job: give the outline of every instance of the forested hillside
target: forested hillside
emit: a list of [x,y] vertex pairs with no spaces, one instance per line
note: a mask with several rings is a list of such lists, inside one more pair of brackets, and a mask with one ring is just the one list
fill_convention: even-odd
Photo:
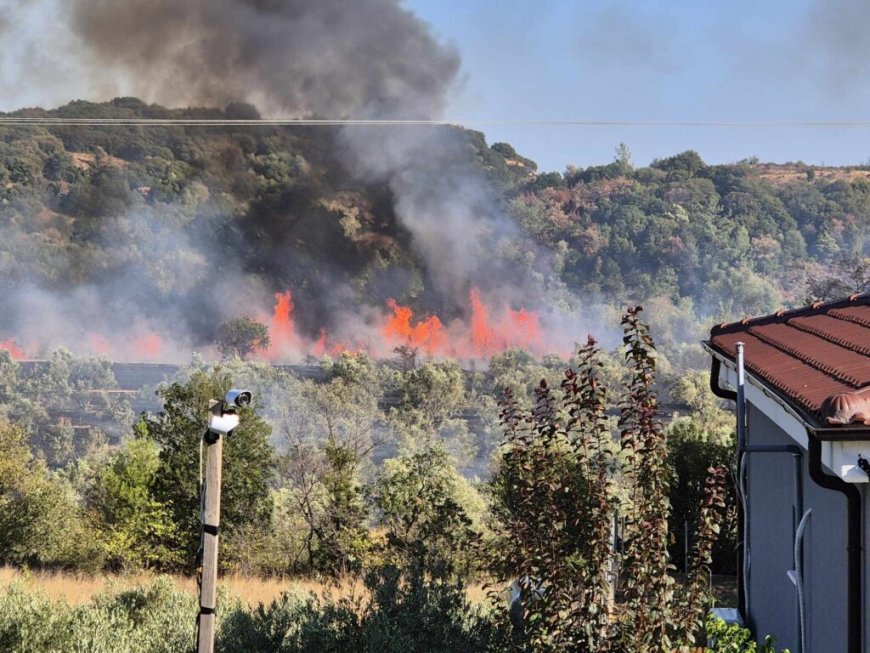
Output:
[[[262,316],[272,313],[274,293],[293,290],[295,330],[313,341],[349,322],[342,309],[353,305],[364,329],[392,298],[423,316],[436,314],[444,324],[469,312],[466,286],[482,284],[485,299],[516,280],[497,273],[523,277],[524,292],[504,299],[517,311],[527,307],[531,295],[543,296],[554,310],[571,318],[588,305],[624,306],[628,301],[653,302],[652,320],[664,319],[679,340],[697,341],[706,322],[735,319],[867,287],[870,220],[870,170],[767,165],[750,160],[729,165],[708,166],[692,151],[634,169],[624,145],[608,165],[543,174],[505,143],[487,144],[482,133],[441,126],[432,142],[432,166],[418,160],[426,148],[416,147],[414,165],[430,174],[430,194],[448,195],[427,220],[459,241],[477,238],[494,273],[490,278],[474,269],[462,281],[444,280],[443,268],[458,265],[463,253],[445,252],[439,262],[408,221],[397,220],[397,208],[413,214],[423,202],[407,208],[394,177],[357,173],[359,149],[348,143],[354,137],[335,127],[48,126],[3,128],[0,134],[1,334],[30,357],[44,356],[57,343],[83,353],[118,354],[111,334],[123,333],[143,358],[185,358],[190,349],[212,343],[220,320],[243,314]],[[224,110],[169,110],[126,97],[103,104],[74,102],[54,111],[24,110],[10,115],[91,118],[256,118],[252,105],[230,105]],[[451,188],[438,188],[439,174],[453,184],[458,173],[472,181],[474,198],[462,184],[453,185],[461,213],[480,209],[500,216],[484,228],[500,237],[465,235],[448,216]],[[565,338],[550,338],[546,326],[539,352],[566,350]],[[450,142],[448,161],[441,141]]]

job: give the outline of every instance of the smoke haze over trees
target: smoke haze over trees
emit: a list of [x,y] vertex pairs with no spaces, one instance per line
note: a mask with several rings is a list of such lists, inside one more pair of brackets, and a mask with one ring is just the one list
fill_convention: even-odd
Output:
[[[404,345],[473,359],[513,346],[566,355],[588,330],[607,336],[616,324],[601,325],[601,306],[660,297],[695,319],[726,319],[802,301],[809,276],[815,289],[853,287],[846,273],[829,282],[822,270],[836,260],[840,270],[859,268],[867,254],[866,175],[769,175],[749,165],[709,166],[689,152],[634,171],[627,157],[597,168],[542,174],[508,144],[487,145],[482,134],[457,128],[408,126],[308,128],[61,127],[42,129],[4,129],[0,167],[2,188],[4,309],[0,333],[28,356],[44,355],[53,346],[129,359],[180,359],[214,341],[218,324],[245,315],[268,324],[277,293],[285,293],[282,334],[273,333],[270,360],[291,360],[332,350],[366,348],[381,357]],[[195,117],[438,118],[461,81],[459,54],[397,0],[366,0],[349,7],[340,2],[232,0],[186,2],[78,0],[56,7],[51,0],[16,3],[2,29],[17,31],[16,44],[41,55],[13,60],[14,48],[0,56],[4,73],[74,69],[75,80],[91,97],[131,94],[100,105],[77,101],[47,114],[36,108],[21,114],[60,117]],[[409,329],[434,315],[449,342],[474,341],[449,351],[430,342],[382,338],[391,298],[415,311]],[[507,343],[502,334],[520,325],[527,334]],[[677,339],[695,341],[699,332],[689,327]],[[223,107],[167,110],[150,102],[172,106]],[[124,335],[125,348],[105,334]]]
[[[585,331],[612,332],[615,322],[601,326],[602,306],[647,301],[655,318],[670,321],[675,341],[697,341],[707,320],[726,320],[802,303],[807,296],[859,291],[865,286],[870,214],[870,172],[862,169],[816,169],[802,165],[774,166],[751,162],[710,167],[691,151],[636,170],[624,159],[602,166],[543,174],[506,144],[487,145],[482,134],[454,128],[432,128],[384,168],[373,167],[363,176],[362,160],[346,148],[351,135],[338,128],[223,127],[4,127],[0,147],[2,310],[0,339],[20,355],[39,358],[61,344],[76,352],[133,360],[186,360],[190,351],[213,343],[220,323],[247,315],[270,326],[272,341],[289,345],[271,352],[272,360],[296,360],[308,353],[328,353],[331,342],[370,343],[375,355],[391,355],[392,346],[416,345],[426,316],[438,316],[449,341],[452,320],[473,329],[469,289],[478,288],[494,324],[507,308],[532,310],[541,323],[543,341],[513,344],[565,355]],[[226,116],[245,108],[170,110],[123,97],[107,104],[71,103],[48,116]],[[385,339],[390,298],[413,311],[404,331]],[[276,293],[285,293],[286,326],[275,324]]]

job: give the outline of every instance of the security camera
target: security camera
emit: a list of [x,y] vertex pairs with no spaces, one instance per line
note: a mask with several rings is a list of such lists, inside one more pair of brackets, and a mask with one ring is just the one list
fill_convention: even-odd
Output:
[[205,439],[211,444],[222,436],[228,435],[238,426],[240,421],[237,409],[250,405],[252,398],[252,392],[235,388],[228,391],[223,402],[215,400],[209,402],[208,430]]
[[235,388],[228,391],[225,396],[225,406],[232,409],[237,408],[243,408],[249,406],[252,400],[252,395],[251,391],[236,389]]
[[221,436],[229,435],[239,424],[239,415],[234,412],[222,412],[210,412],[208,422],[208,431],[206,440],[210,443],[214,442]]

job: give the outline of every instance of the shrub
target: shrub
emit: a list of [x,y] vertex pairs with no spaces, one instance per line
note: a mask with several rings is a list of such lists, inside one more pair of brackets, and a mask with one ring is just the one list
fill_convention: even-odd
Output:
[[[718,618],[710,616],[706,623],[706,630],[709,643],[713,645],[713,649],[706,649],[718,653],[777,653],[772,636],[767,636],[760,648],[749,630],[736,624],[729,624]],[[789,653],[787,648],[780,653]]]
[[[502,560],[502,578],[519,577],[522,605],[521,646],[533,651],[630,651],[634,653],[663,653],[697,644],[708,599],[706,584],[707,568],[724,506],[724,470],[711,468],[706,481],[693,554],[694,565],[686,588],[677,587],[668,553],[669,477],[665,432],[658,418],[658,401],[654,388],[657,361],[654,344],[638,308],[629,309],[623,319],[623,350],[629,372],[619,404],[618,441],[612,438],[606,412],[606,393],[599,377],[602,364],[593,338],[580,352],[578,372],[567,370],[558,396],[542,380],[532,409],[523,409],[509,396],[503,404],[502,420],[507,436],[498,471],[492,484],[494,511],[501,532],[494,558]],[[612,527],[617,511],[625,524],[620,555],[612,547]],[[619,588],[609,586],[614,566],[621,567],[623,582]]]
[[351,596],[335,599],[287,592],[267,606],[261,605],[253,611],[236,610],[227,616],[220,631],[219,650],[228,652],[315,653],[326,651],[333,653],[439,653],[443,651],[474,653],[505,650],[507,634],[504,615],[467,603],[464,585],[459,580],[433,582],[420,573],[420,569],[403,569],[388,564],[368,571],[365,578],[366,596]]
[[192,597],[178,590],[169,578],[158,578],[149,586],[117,593],[102,594],[86,605],[71,606],[63,602],[53,602],[40,594],[27,593],[20,582],[12,585],[0,597],[0,650],[16,653],[179,653],[191,650],[194,642],[195,603]]

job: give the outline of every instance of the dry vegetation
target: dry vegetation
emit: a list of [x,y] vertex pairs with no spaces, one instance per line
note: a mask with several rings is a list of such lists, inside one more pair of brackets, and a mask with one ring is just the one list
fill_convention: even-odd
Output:
[[[145,572],[125,575],[93,575],[64,572],[32,571],[3,566],[0,570],[0,592],[16,581],[21,580],[29,591],[39,591],[52,600],[62,600],[71,604],[84,604],[100,593],[127,589],[147,585],[155,578],[155,574]],[[261,603],[268,604],[286,590],[309,592],[319,595],[326,591],[334,598],[350,595],[359,596],[366,592],[361,580],[346,579],[338,582],[325,583],[311,578],[261,578],[234,575],[221,577],[219,586],[224,587],[231,596],[238,598],[250,607],[254,607]],[[172,574],[171,577],[177,587],[193,595],[197,592],[195,578]],[[469,599],[473,602],[484,601],[485,593],[481,585],[475,584],[469,586],[467,591]]]
[[[9,567],[0,567],[0,590],[4,590],[16,580],[22,580],[28,590],[39,591],[54,600],[63,600],[72,604],[82,604],[88,602],[96,595],[109,590],[121,590],[149,584],[156,576],[147,572],[125,575],[93,575],[58,572],[20,570]],[[361,582],[346,581],[327,585],[316,580],[300,578],[286,579],[262,579],[235,575],[221,578],[220,585],[227,589],[230,595],[237,597],[250,606],[270,602],[286,590],[292,589],[319,594],[326,590],[335,596],[354,594],[358,595],[364,591]],[[196,580],[191,577],[172,575],[172,580],[181,589],[192,594],[196,594]]]
[[864,167],[828,167],[810,166],[803,164],[773,164],[766,163],[753,165],[758,177],[776,186],[782,186],[797,181],[807,181],[810,169],[814,173],[815,179],[830,182],[838,181],[851,182],[863,179],[870,179],[870,168]]

